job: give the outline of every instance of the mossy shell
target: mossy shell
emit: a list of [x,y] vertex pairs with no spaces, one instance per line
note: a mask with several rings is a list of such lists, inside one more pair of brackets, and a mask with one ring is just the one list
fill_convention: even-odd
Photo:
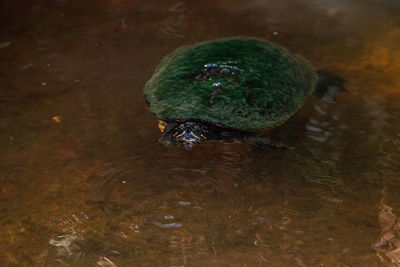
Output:
[[161,119],[172,121],[201,121],[225,127],[242,130],[258,130],[272,128],[283,123],[299,110],[305,101],[313,92],[317,79],[316,71],[312,65],[301,56],[291,54],[288,50],[268,41],[254,38],[242,37],[234,37],[195,44],[181,47],[163,58],[152,77],[147,83],[144,89],[145,96],[151,112]]

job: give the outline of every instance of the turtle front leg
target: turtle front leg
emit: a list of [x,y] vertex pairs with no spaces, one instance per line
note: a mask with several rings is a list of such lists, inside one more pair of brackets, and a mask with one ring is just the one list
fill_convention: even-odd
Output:
[[163,131],[162,135],[158,141],[164,146],[170,146],[174,144],[171,137],[168,133],[164,132]]
[[175,123],[168,123],[164,121],[160,120],[159,119],[158,126],[158,127],[162,133],[162,135],[159,141],[163,146],[167,146],[174,145],[173,138],[173,133],[171,130],[179,124]]
[[245,134],[243,137],[244,143],[255,146],[271,149],[279,149],[292,150],[296,148],[284,144],[279,142],[276,142],[272,141],[270,137],[263,137],[263,138],[258,135],[254,133],[248,133],[250,134]]

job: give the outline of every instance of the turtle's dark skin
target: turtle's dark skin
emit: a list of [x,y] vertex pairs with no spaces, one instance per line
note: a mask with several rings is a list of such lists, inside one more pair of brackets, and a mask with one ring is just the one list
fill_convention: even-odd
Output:
[[177,146],[181,145],[187,149],[191,149],[193,145],[207,142],[232,143],[237,142],[268,148],[281,148],[290,149],[292,148],[280,143],[274,143],[265,136],[261,137],[263,133],[255,132],[248,132],[220,127],[202,122],[192,122],[188,121],[182,122],[171,122],[159,121],[159,128],[163,134],[159,141],[162,144],[166,146],[173,145]]

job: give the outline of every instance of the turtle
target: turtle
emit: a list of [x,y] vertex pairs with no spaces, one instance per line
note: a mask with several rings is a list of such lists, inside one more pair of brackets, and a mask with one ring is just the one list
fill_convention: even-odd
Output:
[[[268,130],[283,124],[299,110],[317,86],[318,78],[318,73],[315,67],[303,57],[292,53],[287,49],[270,41],[252,37],[239,36],[208,41],[182,46],[164,57],[156,68],[154,74],[144,87],[144,95],[150,111],[158,118],[162,137],[158,140],[164,145],[182,145],[189,150],[195,144],[213,141],[223,141],[227,142],[238,141],[253,145],[257,145],[277,148],[281,147],[289,148],[283,144],[271,142],[262,137]],[[326,79],[322,79],[326,88]]]

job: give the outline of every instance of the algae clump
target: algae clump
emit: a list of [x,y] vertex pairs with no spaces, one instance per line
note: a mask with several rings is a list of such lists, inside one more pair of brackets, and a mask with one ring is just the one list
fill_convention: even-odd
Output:
[[291,53],[286,49],[271,42],[255,38],[243,37],[235,37],[199,43],[180,47],[162,59],[155,72],[144,88],[145,97],[149,105],[150,111],[162,120],[171,121],[198,121],[234,129],[251,131],[272,128],[283,123],[299,110],[308,97],[312,94],[317,80],[317,74],[315,68],[303,57]]

